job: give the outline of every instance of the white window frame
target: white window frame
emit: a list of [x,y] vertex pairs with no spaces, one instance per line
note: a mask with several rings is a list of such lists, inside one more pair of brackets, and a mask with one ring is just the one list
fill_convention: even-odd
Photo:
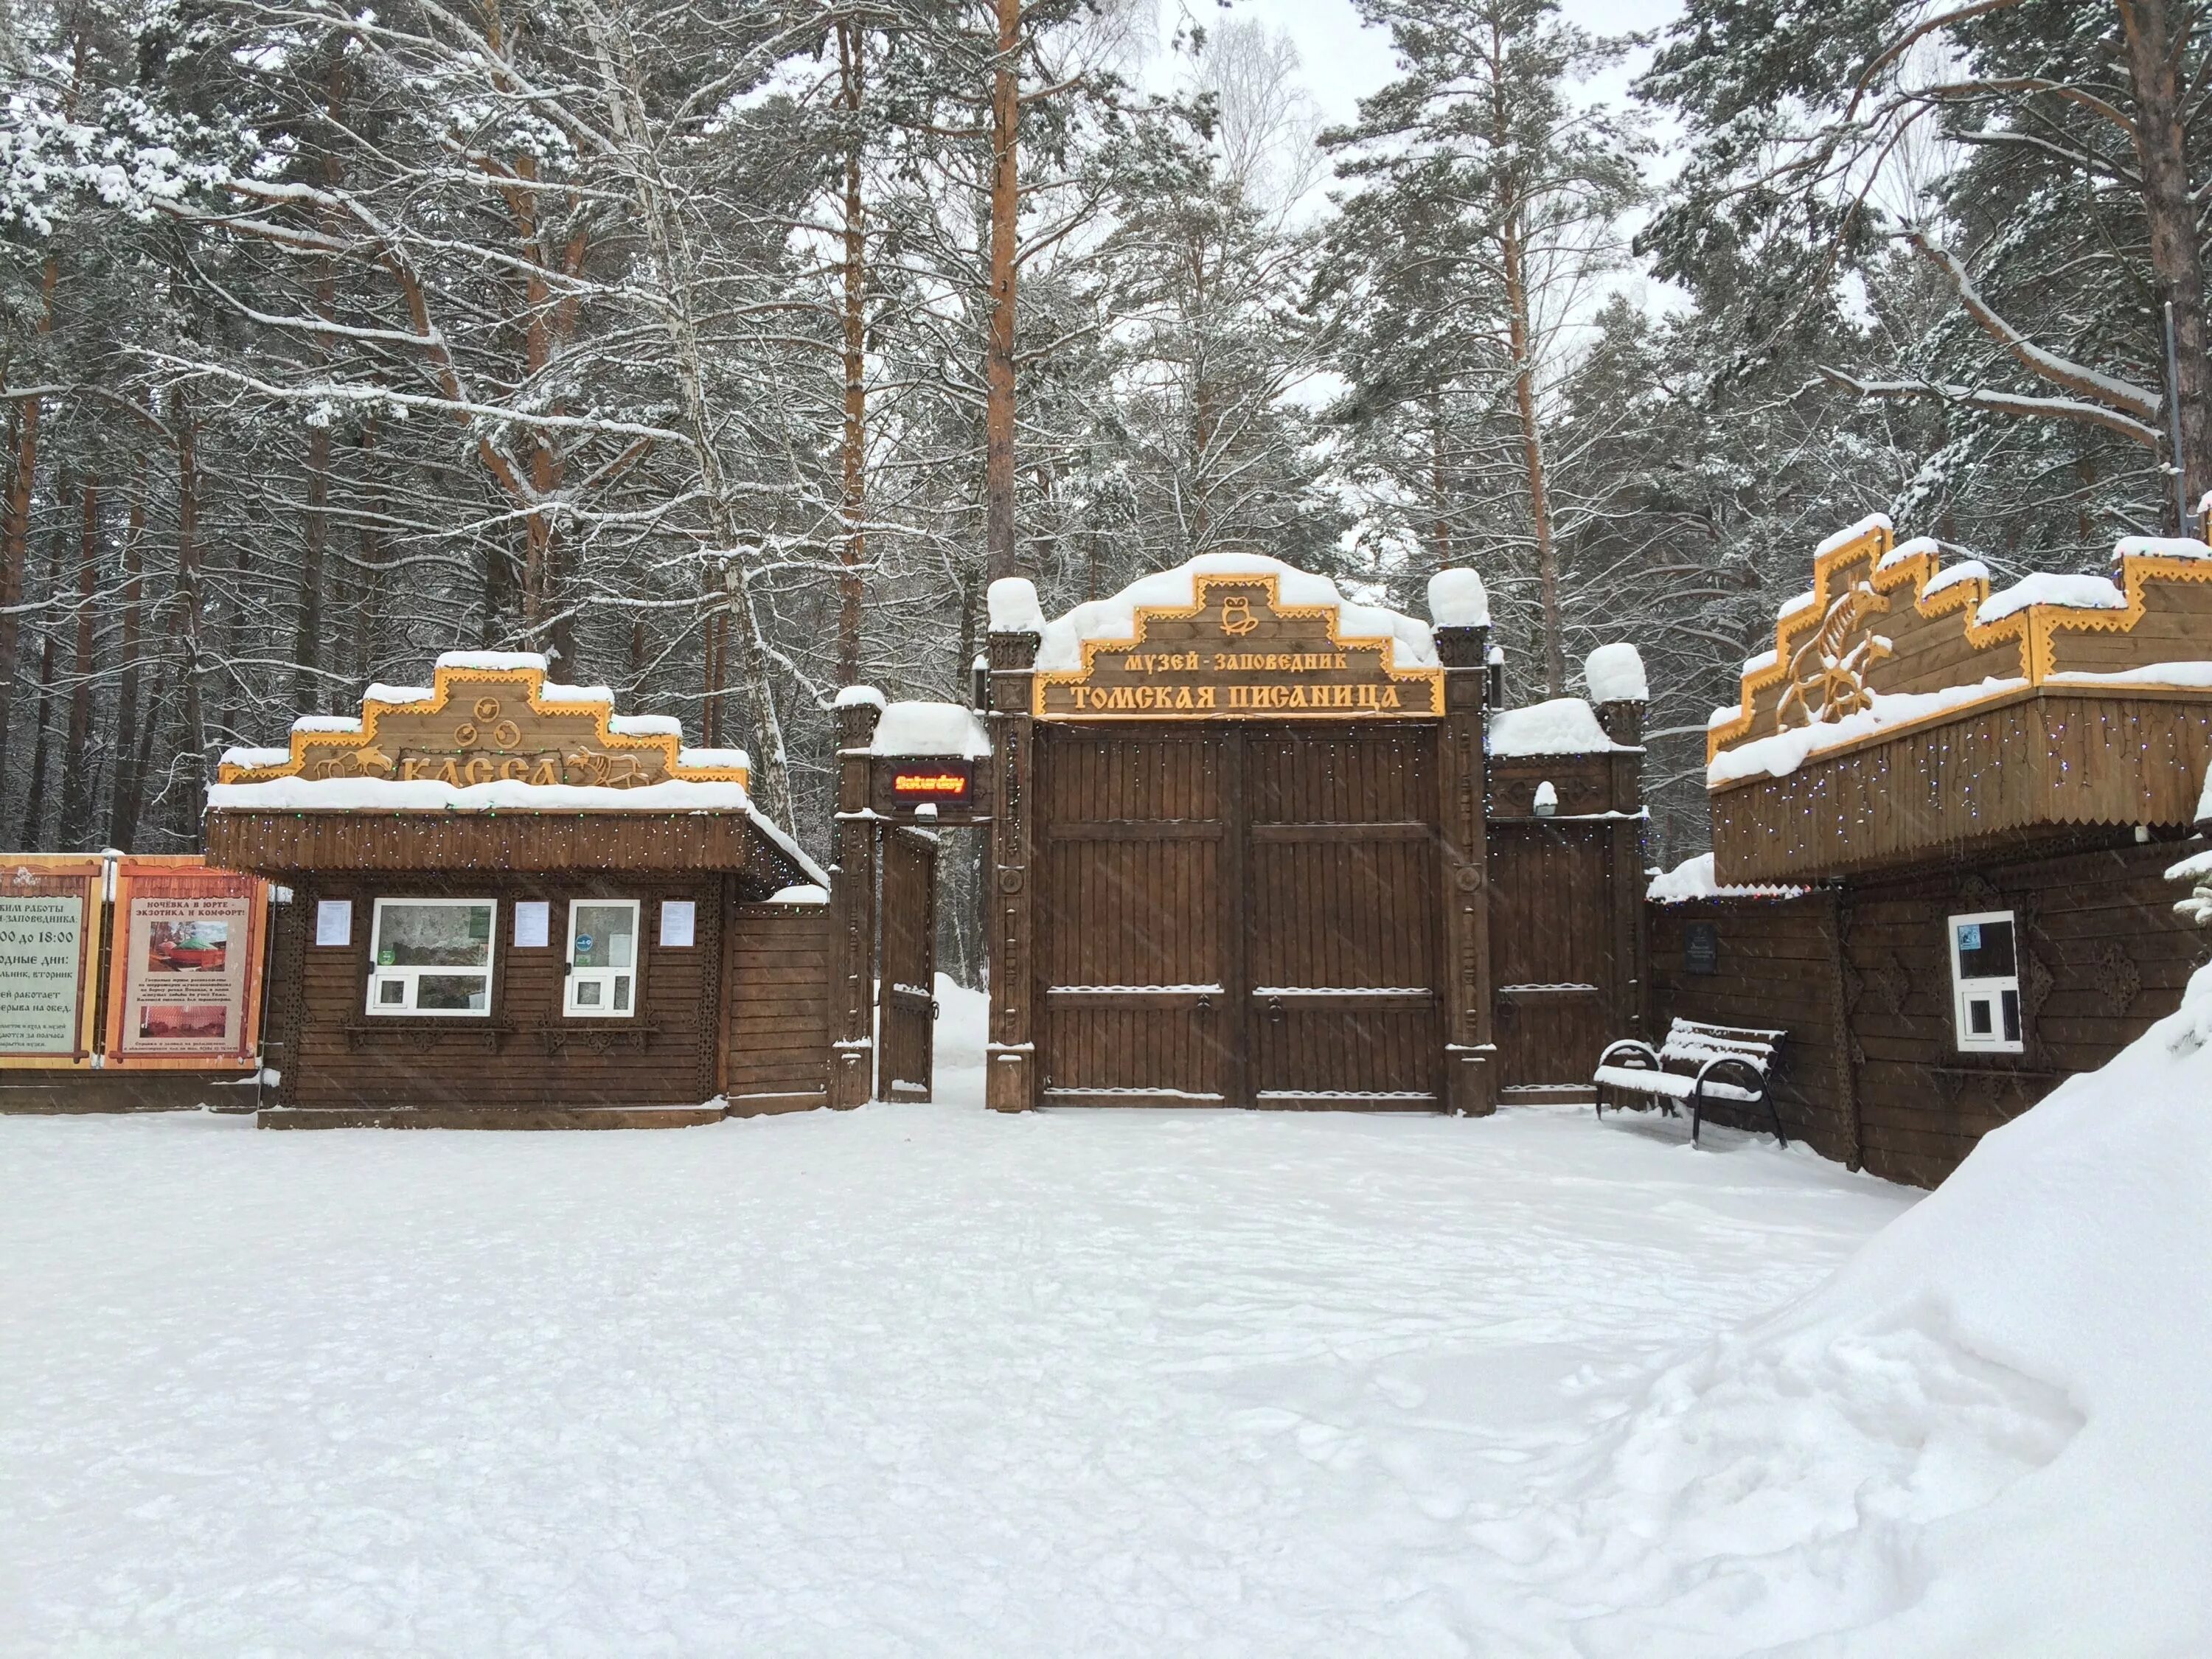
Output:
[[[420,897],[392,896],[374,897],[368,941],[369,969],[366,1006],[368,1015],[389,1018],[489,1018],[492,1010],[498,919],[498,901],[486,897]],[[382,915],[387,904],[423,908],[484,908],[489,912],[489,928],[485,943],[485,961],[483,967],[381,966],[377,959],[380,944]],[[484,1006],[480,1009],[419,1008],[416,1006],[419,978],[425,974],[439,976],[482,974],[485,985]],[[382,986],[401,981],[407,987],[403,1004],[380,1004]]]
[[[569,900],[564,951],[563,1016],[577,1018],[634,1018],[637,1012],[643,951],[641,900],[595,897]],[[580,968],[575,963],[578,922],[583,908],[627,908],[631,918],[632,960],[629,967]],[[602,988],[602,1002],[598,1005],[579,1006],[576,989],[582,983],[598,983]],[[630,981],[628,1007],[614,1007],[615,981],[626,975]]]
[[[1948,915],[1946,923],[1947,948],[1953,992],[1955,1048],[1962,1054],[2021,1054],[2025,1052],[2026,1011],[2021,1001],[2019,967],[2023,946],[2016,911],[2002,910]],[[1964,925],[2003,923],[2012,927],[2014,971],[2011,975],[1968,978],[1964,975],[1958,931]],[[1973,1030],[1972,1009],[1977,1003],[1987,1008],[1990,1029],[1986,1034]],[[2004,1006],[2008,993],[2012,1000],[2018,1036],[2005,1036]]]

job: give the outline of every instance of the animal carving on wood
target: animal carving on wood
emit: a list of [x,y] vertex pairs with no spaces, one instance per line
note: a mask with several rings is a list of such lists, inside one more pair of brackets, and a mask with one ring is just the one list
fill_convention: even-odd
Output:
[[1873,705],[1865,675],[1874,664],[1893,654],[1892,641],[1869,629],[1870,617],[1890,608],[1889,600],[1861,580],[1830,605],[1817,631],[1790,657],[1790,680],[1777,707],[1777,728],[1787,729],[1795,720],[1808,725],[1836,721]]

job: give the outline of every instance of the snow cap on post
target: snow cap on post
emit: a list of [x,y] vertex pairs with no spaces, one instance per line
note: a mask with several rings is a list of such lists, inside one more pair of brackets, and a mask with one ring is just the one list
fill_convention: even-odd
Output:
[[1476,570],[1462,567],[1440,570],[1428,583],[1427,596],[1432,623],[1438,627],[1486,628],[1492,624],[1485,586]]
[[881,690],[864,684],[842,687],[833,699],[835,730],[841,751],[866,750],[886,703]]
[[988,629],[993,633],[1042,635],[1045,621],[1034,583],[1025,577],[1008,577],[992,581],[987,592]]
[[1592,703],[1643,702],[1649,701],[1648,682],[1639,653],[1632,643],[1617,642],[1596,647],[1586,659],[1583,671]]

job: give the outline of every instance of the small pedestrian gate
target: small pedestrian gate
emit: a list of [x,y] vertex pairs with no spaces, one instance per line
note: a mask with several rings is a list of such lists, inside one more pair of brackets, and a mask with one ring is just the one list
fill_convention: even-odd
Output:
[[883,836],[881,866],[878,1063],[880,1098],[927,1101],[932,1093],[935,1002],[934,903],[937,837],[933,832],[902,825],[889,828]]

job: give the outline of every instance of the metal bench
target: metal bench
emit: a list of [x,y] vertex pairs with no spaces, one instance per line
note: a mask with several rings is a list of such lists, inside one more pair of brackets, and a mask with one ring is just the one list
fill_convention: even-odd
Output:
[[1709,1103],[1765,1107],[1779,1144],[1787,1145],[1770,1085],[1786,1032],[1732,1027],[1676,1018],[1659,1048],[1632,1039],[1612,1043],[1601,1055],[1594,1077],[1598,1113],[1601,1117],[1607,1090],[1655,1099],[1668,1115],[1674,1115],[1676,1103],[1687,1099],[1692,1111],[1692,1145],[1698,1143],[1703,1112]]

